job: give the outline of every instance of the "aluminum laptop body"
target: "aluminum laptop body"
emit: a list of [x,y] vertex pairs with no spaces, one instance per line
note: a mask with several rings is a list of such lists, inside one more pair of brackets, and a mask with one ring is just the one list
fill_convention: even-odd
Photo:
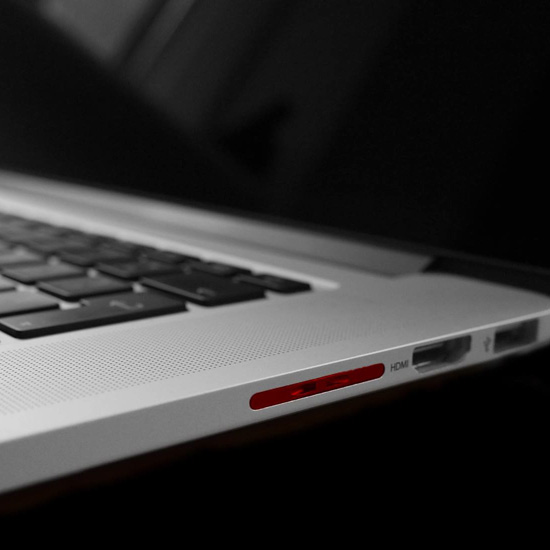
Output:
[[[546,344],[550,335],[550,300],[542,295],[456,276],[422,273],[427,258],[375,247],[354,248],[351,243],[322,236],[135,197],[5,172],[1,180],[1,203],[3,213],[165,251],[183,254],[307,284],[310,289],[286,294],[266,290],[265,297],[206,308],[185,299],[186,311],[30,337],[14,336],[4,330],[0,333],[1,373],[0,395],[1,487],[4,492],[154,450],[341,400],[504,358],[509,354],[526,352]],[[338,261],[319,260],[319,250],[348,256],[351,268]],[[60,301],[60,308],[86,307],[86,301]],[[136,306],[117,301],[117,294],[112,294],[115,310]],[[37,292],[32,286],[19,284],[17,292]],[[354,257],[372,266],[353,265]]]
[[[0,494],[10,492],[160,449],[354,398],[486,365],[545,346],[550,338],[550,297],[530,284],[507,284],[509,266],[497,264],[486,278],[432,271],[434,256],[366,239],[355,240],[261,217],[245,217],[189,202],[148,197],[131,189],[138,177],[166,197],[184,186],[229,201],[242,190],[234,179],[208,176],[216,192],[203,185],[209,164],[186,157],[191,169],[186,178],[170,177],[182,151],[149,111],[132,108],[127,97],[104,85],[103,74],[36,18],[18,17],[21,3],[2,2],[2,55],[12,54],[11,64],[0,64],[10,104],[3,110],[0,157],[14,144],[16,166],[0,175]],[[401,10],[401,2],[320,3],[314,14],[304,2],[155,2],[167,6],[128,61],[125,76],[141,97],[195,135],[200,129],[253,128],[240,159],[248,159],[246,148],[282,134],[283,153],[275,167],[267,204],[285,205],[286,193],[296,189],[306,221],[350,222],[369,235],[368,229],[402,229],[403,242],[419,223],[428,235],[464,221],[475,245],[486,234],[506,234],[504,249],[522,253],[518,244],[545,242],[545,233],[520,222],[517,207],[530,193],[491,194],[488,202],[477,184],[500,159],[489,155],[522,104],[510,90],[528,95],[542,47],[531,36],[547,37],[545,21],[535,8],[517,7],[518,14],[530,13],[530,24],[517,25],[512,8],[501,12],[510,19],[486,33],[483,22],[495,20],[491,6],[474,6],[459,20],[453,6],[439,5],[435,25],[431,5]],[[30,176],[45,159],[58,169],[90,171],[90,179]],[[545,154],[531,156],[532,162],[518,162],[522,176],[532,166],[547,166]],[[221,137],[233,145],[243,136],[237,131]],[[498,223],[487,223],[487,211],[504,214]],[[532,49],[525,64],[516,43]],[[546,203],[534,201],[542,220],[546,220]],[[116,185],[129,173],[126,190],[115,190]],[[538,280],[529,268],[522,282]],[[506,56],[494,44],[509,44]],[[426,197],[436,199],[428,212]]]

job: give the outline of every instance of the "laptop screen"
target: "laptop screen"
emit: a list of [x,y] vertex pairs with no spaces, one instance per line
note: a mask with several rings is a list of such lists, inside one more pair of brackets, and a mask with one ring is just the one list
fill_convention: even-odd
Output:
[[[200,0],[181,2],[143,0],[139,2],[42,0],[35,3],[41,14],[76,38],[113,75],[158,110],[174,131],[206,145],[206,160],[197,160],[188,150],[172,151],[161,138],[142,145],[159,171],[159,178],[118,177],[117,185],[208,205],[369,238],[394,239],[546,267],[550,267],[545,248],[547,206],[540,196],[540,186],[546,181],[549,109],[547,99],[550,53],[550,10],[544,0],[504,8],[499,1],[452,4],[437,2],[416,3],[404,0],[375,0],[370,2],[251,0]],[[178,156],[185,157],[186,175],[183,179],[170,163]],[[210,152],[223,159],[219,170],[206,167]],[[229,165],[246,178],[223,176],[224,161]]]

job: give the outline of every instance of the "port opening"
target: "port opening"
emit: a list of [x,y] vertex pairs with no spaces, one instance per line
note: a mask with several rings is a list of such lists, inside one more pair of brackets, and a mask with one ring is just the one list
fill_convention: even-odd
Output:
[[462,360],[471,348],[471,336],[464,336],[457,338],[428,344],[417,347],[414,349],[412,361],[414,367],[420,372],[426,372],[438,368],[454,364]]
[[495,332],[494,345],[494,352],[499,353],[536,342],[538,335],[538,320],[531,320],[502,327]]

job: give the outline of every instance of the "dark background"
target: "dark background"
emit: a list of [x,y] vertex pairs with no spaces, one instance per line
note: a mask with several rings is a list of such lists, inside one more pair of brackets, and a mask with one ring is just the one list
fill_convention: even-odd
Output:
[[[150,2],[135,24],[125,36],[107,51],[98,50],[93,31],[41,11],[47,2],[1,2],[0,7],[0,162],[4,167],[148,193],[154,188],[178,199],[313,223],[325,229],[350,232],[357,238],[380,237],[410,241],[410,248],[439,247],[550,269],[550,255],[546,254],[548,159],[550,11],[545,2],[327,1],[209,1],[193,4],[160,48],[147,50],[149,23],[162,12],[163,2]],[[469,524],[500,504],[509,513],[530,509],[547,484],[548,355],[541,352],[477,374],[359,400],[179,448],[20,493],[6,501],[11,520],[90,523],[94,517],[135,526],[150,519],[196,531],[198,519],[206,518],[203,537],[249,535],[249,524],[261,526],[261,539],[284,541],[292,524],[303,541],[349,536],[373,517],[375,526],[458,514]]]

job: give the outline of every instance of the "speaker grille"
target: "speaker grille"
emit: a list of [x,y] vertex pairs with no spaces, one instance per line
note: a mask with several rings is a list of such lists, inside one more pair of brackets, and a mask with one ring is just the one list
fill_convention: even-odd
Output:
[[331,298],[317,295],[317,299],[296,299],[259,305],[246,310],[227,310],[215,316],[192,318],[193,313],[184,313],[179,320],[158,319],[151,325],[137,324],[130,330],[128,326],[114,326],[109,330],[85,334],[4,351],[0,355],[0,414],[7,414],[180,376],[248,362],[271,356],[282,355],[309,348],[326,345],[365,334],[364,308],[335,300],[330,305],[325,302]]

